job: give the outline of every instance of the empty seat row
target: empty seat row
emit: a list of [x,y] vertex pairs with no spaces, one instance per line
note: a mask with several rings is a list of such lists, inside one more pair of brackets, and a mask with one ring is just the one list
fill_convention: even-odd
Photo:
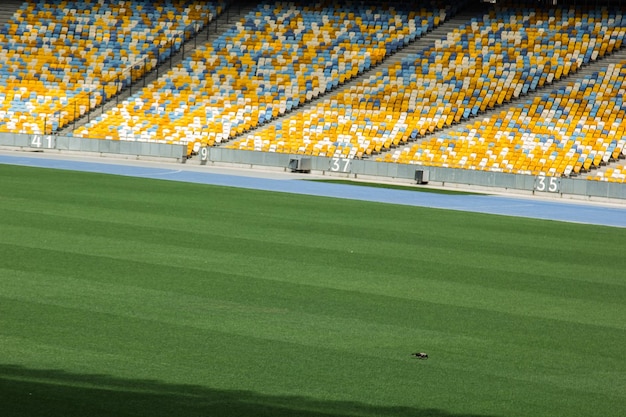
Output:
[[[267,122],[331,90],[347,80],[380,63],[396,49],[430,29],[444,19],[448,9],[434,4],[418,11],[382,7],[376,2],[316,3],[294,3],[272,2],[260,4],[212,43],[199,47],[177,67],[112,111],[77,130],[74,134],[83,137],[159,139],[185,143],[202,142],[210,145],[224,141]],[[385,33],[378,28],[379,23],[388,29]],[[142,121],[141,127],[134,122],[135,117]],[[109,123],[112,117],[116,124]]]
[[[2,106],[5,116],[0,122],[0,129],[30,133],[39,133],[44,129],[54,131],[115,94],[153,68],[181,46],[183,41],[205,25],[222,10],[223,4],[218,2],[159,0],[155,1],[139,0],[114,2],[90,1],[57,1],[46,2],[26,1],[0,33],[0,84],[5,96]],[[52,97],[42,102],[39,96]]]
[[[502,105],[574,72],[589,60],[595,60],[621,46],[626,30],[626,21],[618,12],[600,8],[585,13],[577,9],[535,9],[498,7],[491,12],[451,31],[432,46],[383,68],[359,84],[325,99],[313,108],[300,112],[267,128],[257,130],[229,145],[233,149],[304,153],[313,155],[363,157],[381,152],[421,138],[440,130],[479,115],[486,110]],[[520,48],[526,52],[520,55]]]
[[567,176],[593,170],[622,158],[626,152],[624,135],[626,130],[626,104],[623,99],[626,87],[623,81],[626,76],[626,61],[619,64],[612,64],[586,77],[573,80],[564,86],[513,106],[491,117],[478,119],[474,122],[444,134],[436,134],[418,143],[403,148],[380,159],[396,162],[533,175]]

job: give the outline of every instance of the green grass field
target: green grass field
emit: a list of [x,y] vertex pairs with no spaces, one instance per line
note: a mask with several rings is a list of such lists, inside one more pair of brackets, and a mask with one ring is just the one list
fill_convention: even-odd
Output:
[[[626,232],[622,229],[182,183],[0,165],[0,409],[3,417],[188,416],[449,416],[622,417],[626,408]],[[409,357],[414,351],[426,351],[431,358],[422,361]]]

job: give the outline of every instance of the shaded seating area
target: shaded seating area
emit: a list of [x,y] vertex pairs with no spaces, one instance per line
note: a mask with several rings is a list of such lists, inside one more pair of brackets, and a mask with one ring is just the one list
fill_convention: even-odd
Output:
[[622,162],[617,163],[610,167],[608,167],[603,171],[599,171],[593,175],[588,176],[587,179],[591,180],[607,182],[626,183],[626,163]]

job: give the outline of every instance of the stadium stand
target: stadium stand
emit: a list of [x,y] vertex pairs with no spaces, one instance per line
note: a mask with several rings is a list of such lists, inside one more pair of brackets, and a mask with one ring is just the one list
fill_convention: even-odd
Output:
[[[432,47],[377,72],[375,76],[345,91],[329,97],[318,105],[267,128],[255,131],[231,144],[230,148],[318,155],[333,157],[357,158],[385,151],[417,139],[501,105],[572,73],[580,67],[621,47],[626,25],[619,13],[600,8],[584,12],[574,8],[537,9],[522,7],[497,7],[484,16],[452,30]],[[429,164],[444,164],[437,154],[397,151],[386,155],[381,161]],[[487,168],[484,163],[477,168]]]
[[622,163],[615,164],[615,166],[611,167],[607,167],[605,171],[599,171],[597,174],[586,177],[590,180],[621,183],[626,183],[626,164]]
[[165,59],[196,31],[203,27],[223,7],[223,3],[210,3],[191,1],[158,0],[106,2],[93,0],[81,1],[26,1],[4,27],[0,35],[0,131],[27,133],[54,132],[114,95]]
[[383,59],[441,22],[446,16],[447,8],[433,3],[414,11],[405,11],[400,6],[381,8],[379,2],[309,3],[260,2],[254,10],[211,44],[199,48],[179,66],[114,109],[73,132],[76,136],[115,139],[154,140],[164,138],[173,143],[188,143],[190,151],[195,142],[210,145],[221,142],[265,123],[331,90],[347,80],[380,63]]
[[0,28],[4,27],[10,21],[17,10],[23,5],[23,0],[5,0],[0,3]]
[[[615,162],[626,156],[623,94],[626,61],[601,66],[596,62],[623,48],[626,24],[620,7],[584,6],[547,6],[529,2],[501,1],[457,25],[443,26],[446,35],[406,57],[386,60],[446,21],[464,2],[451,6],[436,0],[417,2],[336,1],[320,0],[316,2],[259,1],[212,42],[196,48],[178,65],[107,112],[96,115],[71,134],[84,138],[185,143],[191,156],[196,147],[224,144],[229,149],[347,158],[370,158],[383,162],[535,175],[566,176],[589,173],[588,180],[626,182],[626,167]],[[199,0],[39,1],[26,1],[0,30],[0,132],[27,133],[55,133],[116,95],[165,60],[227,7],[225,1],[204,2]],[[593,72],[583,70],[592,63]]]
[[626,104],[622,101],[626,88],[623,82],[626,72],[626,62],[615,65],[611,65],[586,77],[573,80],[562,87],[518,104],[491,117],[478,120],[460,129],[433,136],[419,143],[387,155],[389,160],[407,163],[469,169],[476,169],[523,174],[555,176],[567,176],[597,168],[619,158],[622,153],[626,152],[624,136],[626,113]]

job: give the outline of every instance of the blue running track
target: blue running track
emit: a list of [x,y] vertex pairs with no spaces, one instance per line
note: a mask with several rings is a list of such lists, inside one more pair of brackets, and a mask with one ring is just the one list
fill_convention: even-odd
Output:
[[40,154],[29,156],[16,156],[0,153],[0,163],[6,164],[110,174],[214,185],[339,198],[444,209],[580,223],[617,227],[626,227],[626,204],[608,204],[566,201],[533,197],[516,197],[496,195],[454,195],[398,190],[362,186],[306,181],[306,175],[291,175],[261,171],[229,170],[237,174],[227,173],[229,169],[217,170],[213,167],[194,165],[163,163],[150,163],[139,161],[121,161],[107,162],[89,160]]

